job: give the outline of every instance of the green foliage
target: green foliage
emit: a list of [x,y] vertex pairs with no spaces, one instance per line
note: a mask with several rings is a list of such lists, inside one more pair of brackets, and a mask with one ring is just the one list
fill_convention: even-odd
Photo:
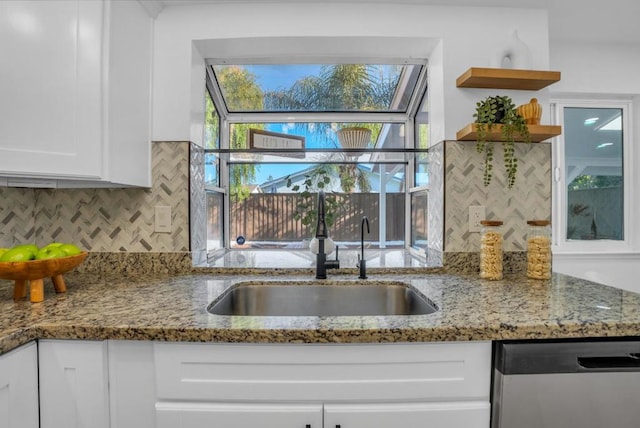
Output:
[[[241,67],[224,67],[217,71],[217,77],[223,90],[229,111],[256,111],[261,109],[287,111],[318,111],[377,110],[389,108],[385,104],[392,94],[399,78],[399,70],[383,71],[369,65],[353,64],[342,64],[333,66],[323,66],[319,77],[308,77],[298,80],[291,88],[263,93],[256,81],[256,76]],[[340,178],[342,189],[346,192],[353,192],[357,186],[364,193],[372,190],[366,174],[354,164],[344,163],[317,169],[310,177],[321,176],[329,171]],[[230,170],[230,196],[236,200],[241,201],[249,195],[249,188],[245,185],[255,180],[255,164],[236,164]],[[234,124],[230,130],[230,140],[229,144],[231,149],[246,149],[248,145],[247,137],[249,128],[264,129],[264,124]],[[376,142],[383,125],[379,123],[347,124],[332,124],[310,123],[304,132],[320,135],[334,135],[326,129],[330,126],[362,126],[372,130],[372,139]],[[206,122],[214,135],[219,135],[219,121],[212,102],[207,96],[207,113]],[[318,183],[313,182],[308,190],[319,190]],[[339,147],[337,141],[329,140],[335,147]]]
[[356,110],[361,108],[375,105],[374,94],[373,88],[375,84],[370,77],[366,65],[360,64],[342,64],[329,67],[324,67],[321,73],[321,78],[323,83],[322,87],[325,92],[325,107],[329,110]]
[[261,110],[263,107],[263,101],[264,95],[260,87],[256,82],[256,75],[241,67],[228,67],[220,70],[216,75],[220,81],[220,86],[224,91],[224,97],[229,111]]
[[206,148],[210,149],[214,149],[219,148],[219,140],[220,136],[219,129],[219,116],[216,109],[208,90],[205,90],[205,98],[206,102],[205,115],[205,126],[207,133],[208,138],[205,142]]
[[515,154],[514,136],[518,134],[523,142],[530,142],[530,134],[524,119],[519,115],[511,98],[507,96],[493,96],[477,103],[474,116],[477,127],[477,143],[476,148],[479,153],[484,153],[484,175],[483,180],[485,187],[490,184],[493,174],[494,143],[487,140],[495,124],[502,125],[501,133],[504,144],[504,165],[507,175],[507,182],[508,188],[512,188],[516,181],[517,165]]
[[358,188],[360,192],[367,193],[371,191],[371,185],[365,172],[358,168],[356,164],[338,164],[336,167],[342,190],[346,193],[352,193]]
[[[387,100],[391,98],[399,77],[398,69],[387,74],[372,66],[360,64],[339,64],[341,65],[324,66],[321,70],[319,77],[307,77],[299,80],[290,88],[265,93],[265,104],[269,110],[314,111],[339,111],[380,110],[388,108]],[[335,166],[344,192],[351,193],[357,187],[363,192],[371,192],[371,186],[365,173],[353,164],[341,164]],[[382,123],[339,123],[336,128],[357,126],[372,129],[372,141],[377,141],[382,129]],[[312,123],[303,132],[324,136],[333,135],[328,128],[331,124]],[[328,140],[336,148],[340,147],[336,140]]]
[[568,186],[568,190],[572,190],[589,189],[598,188],[621,187],[623,186],[623,178],[620,176],[604,176],[584,175],[580,175],[573,180]]
[[417,148],[424,149],[428,148],[429,146],[429,124],[419,123],[418,128]]
[[[302,225],[308,228],[314,226],[317,220],[317,194],[320,190],[324,190],[330,186],[333,173],[332,165],[323,164],[315,168],[308,174],[305,175],[302,185],[294,184],[290,176],[286,177],[287,185],[293,192],[297,192],[302,196],[302,200],[297,207],[294,213],[294,219],[300,220]],[[325,193],[325,220],[327,227],[331,227],[334,223],[337,210],[339,205],[335,194],[329,193]]]
[[[230,110],[249,110],[262,109],[264,95],[256,81],[255,75],[240,67],[223,68],[217,76],[221,83],[221,87],[226,88],[225,99]],[[255,181],[256,169],[255,164],[235,164],[230,170],[230,197],[235,201],[240,202],[249,196],[250,190],[246,183],[251,183]],[[264,129],[264,124],[234,124],[230,134],[229,149],[248,149],[248,128]]]

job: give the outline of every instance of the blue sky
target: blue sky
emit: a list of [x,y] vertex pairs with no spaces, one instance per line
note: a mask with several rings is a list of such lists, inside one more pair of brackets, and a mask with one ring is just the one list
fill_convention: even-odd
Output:
[[[312,75],[317,75],[322,66],[314,64],[286,65],[278,65],[270,64],[268,65],[249,65],[243,66],[249,71],[254,74],[259,85],[265,90],[269,90],[288,89],[298,80],[304,77]],[[278,178],[308,167],[308,164],[302,165],[297,165],[293,163],[287,164],[265,164],[257,166],[256,171],[256,184],[261,184],[269,180],[269,177]],[[305,132],[301,134],[299,130],[294,134],[305,136],[307,147],[319,147],[319,144],[314,142],[317,137]],[[269,124],[266,129],[273,132],[280,132],[289,133],[287,129],[282,129],[289,127],[285,124]]]
[[[269,175],[275,179],[306,168],[310,165],[306,164],[286,163],[288,164],[266,164],[258,165],[256,169],[256,184],[261,184],[269,180]],[[324,139],[316,133],[311,133],[304,129],[298,129],[292,132],[290,126],[294,124],[267,124],[267,130],[274,132],[290,133],[305,137],[305,144],[307,148],[315,148],[328,147],[326,141],[321,141]]]
[[288,89],[298,80],[304,77],[318,74],[321,66],[313,64],[287,65],[280,65],[271,64],[267,65],[246,65],[243,67],[256,76],[256,80],[262,89],[270,91],[280,89]]

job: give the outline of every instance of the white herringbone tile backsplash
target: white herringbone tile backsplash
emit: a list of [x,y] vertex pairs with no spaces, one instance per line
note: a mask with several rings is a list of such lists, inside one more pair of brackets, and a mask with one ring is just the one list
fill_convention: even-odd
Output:
[[24,243],[33,242],[35,238],[35,231],[34,206],[35,190],[23,188],[0,188],[0,247],[11,247],[18,244]]
[[504,251],[524,251],[526,247],[527,220],[536,219],[551,219],[551,143],[516,143],[515,152],[518,162],[517,181],[512,189],[507,188],[503,164],[502,143],[496,143],[494,161],[494,177],[488,188],[483,185],[482,155],[476,151],[475,142],[466,142],[446,141],[444,161],[445,165],[444,194],[444,252],[478,252],[480,243],[479,233],[468,233],[468,207],[472,205],[485,205],[487,219],[496,219],[504,221]]
[[[87,250],[106,252],[165,252],[190,251],[190,244],[197,251],[206,251],[205,235],[189,236],[189,204],[191,199],[192,220],[198,225],[202,222],[197,214],[203,210],[203,178],[190,169],[190,164],[197,165],[202,162],[202,152],[191,150],[189,142],[160,142],[152,145],[152,163],[153,185],[151,189],[78,189],[68,190],[0,188],[0,246],[10,246],[33,241],[40,246],[54,240],[76,242]],[[526,221],[530,219],[549,219],[551,211],[551,145],[547,143],[517,144],[516,151],[519,161],[518,177],[514,189],[507,189],[503,172],[501,145],[497,143],[493,183],[488,187],[482,185],[481,155],[476,152],[474,143],[447,141],[435,146],[430,154],[431,189],[429,198],[430,248],[446,252],[479,252],[479,233],[468,233],[468,205],[482,205],[486,207],[487,218],[500,219],[505,222],[505,251],[525,251]],[[173,229],[171,233],[155,233],[153,226],[155,205],[171,205]]]

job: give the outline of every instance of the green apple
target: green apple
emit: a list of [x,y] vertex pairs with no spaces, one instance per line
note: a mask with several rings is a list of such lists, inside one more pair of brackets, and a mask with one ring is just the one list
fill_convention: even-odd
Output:
[[21,244],[10,248],[13,249],[21,249],[28,250],[34,253],[35,254],[38,250],[39,248],[34,244]]
[[23,244],[14,247],[8,250],[0,257],[0,261],[5,262],[15,262],[33,260],[38,250],[37,246],[30,244]]
[[57,242],[53,242],[48,244],[43,247],[42,247],[39,249],[54,247],[59,247],[65,244],[63,243]]
[[57,248],[63,252],[64,252],[66,256],[71,256],[76,255],[81,253],[82,251],[80,248],[73,244],[63,244],[58,247]]
[[37,253],[35,257],[36,260],[42,260],[56,258],[66,257],[68,255],[60,249],[60,246],[48,246],[40,249]]

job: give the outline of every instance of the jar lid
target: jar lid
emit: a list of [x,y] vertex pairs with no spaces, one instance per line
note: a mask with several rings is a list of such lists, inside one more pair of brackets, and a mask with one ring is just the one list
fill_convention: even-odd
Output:
[[486,226],[501,226],[503,225],[503,221],[497,220],[481,220],[480,223],[481,225]]
[[548,226],[552,223],[548,220],[530,220],[526,222],[528,223],[527,224],[531,226]]

